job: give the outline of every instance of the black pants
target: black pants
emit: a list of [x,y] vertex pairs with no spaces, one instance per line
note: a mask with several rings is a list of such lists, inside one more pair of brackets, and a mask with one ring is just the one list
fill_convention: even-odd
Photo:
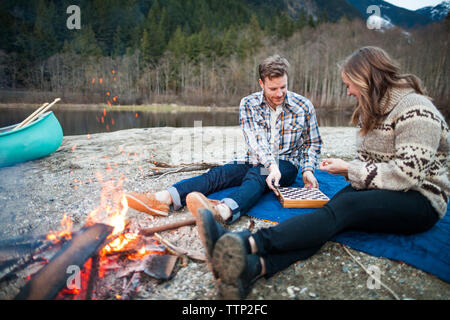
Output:
[[266,263],[266,277],[269,277],[299,260],[304,260],[317,252],[323,244],[334,236],[344,231],[351,230],[370,232],[398,234],[413,234],[423,232],[431,228],[439,219],[438,214],[426,197],[416,191],[405,192],[385,190],[356,190],[349,185],[336,194],[325,206],[312,213],[295,216],[273,227],[261,229],[253,234],[258,250],[258,254],[264,258]]

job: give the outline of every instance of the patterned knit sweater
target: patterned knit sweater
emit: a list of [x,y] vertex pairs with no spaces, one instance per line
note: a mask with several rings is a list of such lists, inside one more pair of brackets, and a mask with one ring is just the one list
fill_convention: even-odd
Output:
[[357,134],[357,157],[349,163],[348,178],[352,186],[357,189],[385,189],[399,191],[415,190],[426,196],[441,218],[445,215],[450,191],[450,184],[447,174],[447,159],[450,150],[449,129],[444,118],[430,100],[423,96],[415,93],[413,89],[393,88],[391,92],[390,102],[386,103],[386,97],[382,98],[381,105],[386,117],[384,121],[373,130],[362,137]]

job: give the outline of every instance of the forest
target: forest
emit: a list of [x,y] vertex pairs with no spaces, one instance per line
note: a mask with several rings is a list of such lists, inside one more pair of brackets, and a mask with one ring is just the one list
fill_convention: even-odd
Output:
[[289,89],[308,97],[317,106],[337,108],[351,105],[340,78],[339,63],[356,49],[366,45],[381,46],[398,62],[405,73],[414,73],[422,79],[428,93],[441,108],[449,103],[449,46],[450,16],[441,22],[407,30],[396,27],[384,30],[371,30],[361,18],[345,14],[338,17],[324,10],[319,16],[308,15],[304,10],[293,17],[281,1],[245,0],[77,0],[81,13],[81,29],[68,29],[66,8],[72,4],[69,0],[41,0],[37,1],[7,0],[0,3],[2,26],[0,33],[0,98],[5,102],[39,102],[48,97],[61,96],[66,103],[148,104],[153,103],[174,103],[188,105],[237,106],[241,97],[258,90],[257,67],[260,61],[270,55],[277,53],[286,57],[290,63]]

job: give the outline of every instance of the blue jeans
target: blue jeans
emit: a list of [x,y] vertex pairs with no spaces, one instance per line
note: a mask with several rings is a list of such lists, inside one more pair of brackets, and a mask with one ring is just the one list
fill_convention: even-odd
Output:
[[[232,212],[232,218],[226,222],[231,223],[238,219],[241,215],[245,215],[250,209],[261,197],[266,192],[270,190],[265,182],[269,171],[261,165],[253,166],[252,164],[233,161],[222,166],[216,167],[199,176],[183,180],[175,184],[171,187],[167,189],[170,193],[172,197],[174,210],[178,210],[186,204],[185,200],[187,195],[191,192],[195,191],[200,192],[206,196],[210,194],[227,188],[239,186],[239,188],[222,201],[229,206]],[[299,170],[291,162],[284,160],[279,160],[279,168],[281,175],[280,186],[288,186],[294,183]]]

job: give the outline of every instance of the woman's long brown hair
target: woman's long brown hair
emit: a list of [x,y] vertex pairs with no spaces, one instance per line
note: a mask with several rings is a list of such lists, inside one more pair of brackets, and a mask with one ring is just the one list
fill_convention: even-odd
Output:
[[380,104],[382,98],[386,95],[386,104],[390,99],[390,88],[413,88],[418,94],[425,94],[420,80],[417,76],[410,74],[400,74],[400,69],[397,63],[393,61],[383,49],[369,46],[361,48],[356,51],[345,60],[341,69],[353,83],[357,86],[360,91],[360,96],[351,120],[354,125],[361,124],[361,130],[360,132],[363,136],[372,130],[384,119],[385,115]]

